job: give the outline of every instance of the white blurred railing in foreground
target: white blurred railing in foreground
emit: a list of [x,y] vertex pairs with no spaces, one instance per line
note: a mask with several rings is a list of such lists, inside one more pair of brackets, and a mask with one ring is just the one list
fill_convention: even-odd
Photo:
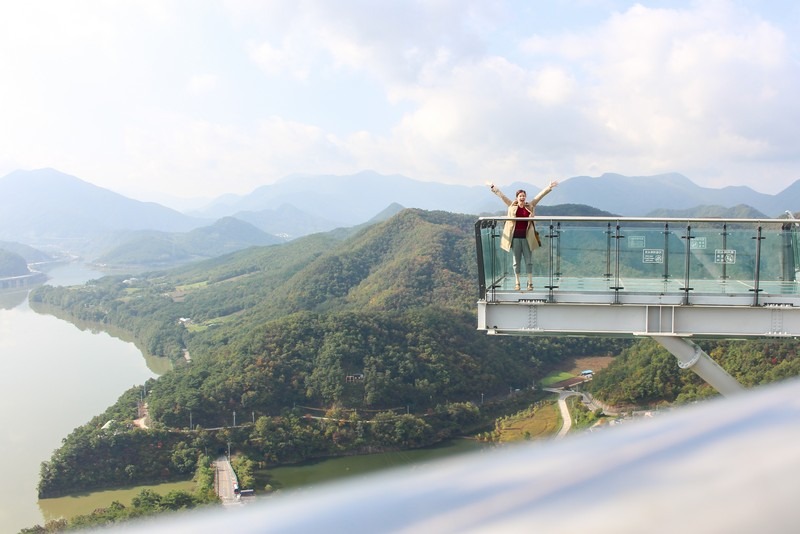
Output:
[[234,532],[241,534],[324,532],[329,533],[556,533],[591,532],[595,534],[701,532],[706,533],[749,532],[796,533],[799,520],[795,508],[800,486],[800,382],[794,381],[750,390],[733,398],[717,400],[562,440],[502,446],[497,449],[319,486],[291,494],[272,496],[243,507],[183,514],[127,526],[132,533],[157,534]]

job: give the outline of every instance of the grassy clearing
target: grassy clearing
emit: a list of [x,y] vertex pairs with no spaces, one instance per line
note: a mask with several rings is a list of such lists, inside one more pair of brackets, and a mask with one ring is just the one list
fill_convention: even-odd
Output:
[[196,282],[196,283],[180,285],[175,288],[176,291],[186,292],[204,287],[208,285],[207,281]]
[[566,372],[560,371],[562,372],[555,372],[548,375],[541,380],[542,386],[547,387],[550,385],[572,378],[576,375]]
[[590,369],[596,372],[608,366],[615,358],[611,356],[587,356],[576,358],[568,358],[562,363],[563,367],[550,373],[541,380],[540,384],[545,387],[549,387],[550,385],[576,377],[585,369]]
[[231,314],[231,315],[220,317],[214,318],[199,324],[193,323],[187,324],[186,327],[187,330],[194,333],[203,331],[229,321],[233,320],[236,314]]
[[[477,437],[482,440],[496,442],[510,442],[543,438],[554,436],[561,428],[563,423],[557,401],[551,397],[552,400],[539,401],[524,410],[496,419],[494,431],[483,433]],[[539,385],[545,387],[574,378],[584,369],[591,369],[595,372],[608,366],[614,359],[609,356],[588,356],[590,357],[569,358],[564,361],[562,369],[555,370],[540,380]],[[599,415],[588,411],[580,402],[579,397],[571,397],[567,401],[573,421],[574,428],[579,429],[590,427],[602,418]]]
[[551,400],[538,402],[527,409],[508,416],[502,417],[496,420],[494,431],[485,433],[479,436],[480,439],[500,443],[546,438],[555,434],[562,426],[560,411],[556,402]]

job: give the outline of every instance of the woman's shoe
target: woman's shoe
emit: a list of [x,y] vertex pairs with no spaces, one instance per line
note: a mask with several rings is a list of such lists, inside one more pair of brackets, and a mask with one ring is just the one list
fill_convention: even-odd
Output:
[[527,289],[528,291],[532,291],[533,290],[533,286],[532,282],[529,282],[527,285]]
[[517,282],[515,285],[514,289],[516,290],[520,290],[520,284]]

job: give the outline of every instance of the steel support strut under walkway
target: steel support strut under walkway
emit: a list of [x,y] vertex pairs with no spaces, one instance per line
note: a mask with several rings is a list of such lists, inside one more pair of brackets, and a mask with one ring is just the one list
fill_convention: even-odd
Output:
[[678,359],[678,364],[681,369],[688,369],[693,371],[721,394],[727,396],[743,392],[744,388],[696,344],[685,338],[673,336],[649,336],[661,345]]

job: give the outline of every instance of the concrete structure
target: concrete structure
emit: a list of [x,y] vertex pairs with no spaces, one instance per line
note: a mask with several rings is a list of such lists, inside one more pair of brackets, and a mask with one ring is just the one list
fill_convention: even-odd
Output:
[[32,287],[38,284],[44,283],[47,279],[47,277],[44,273],[38,272],[31,272],[30,274],[17,276],[0,278],[0,290],[5,289],[15,289]]

